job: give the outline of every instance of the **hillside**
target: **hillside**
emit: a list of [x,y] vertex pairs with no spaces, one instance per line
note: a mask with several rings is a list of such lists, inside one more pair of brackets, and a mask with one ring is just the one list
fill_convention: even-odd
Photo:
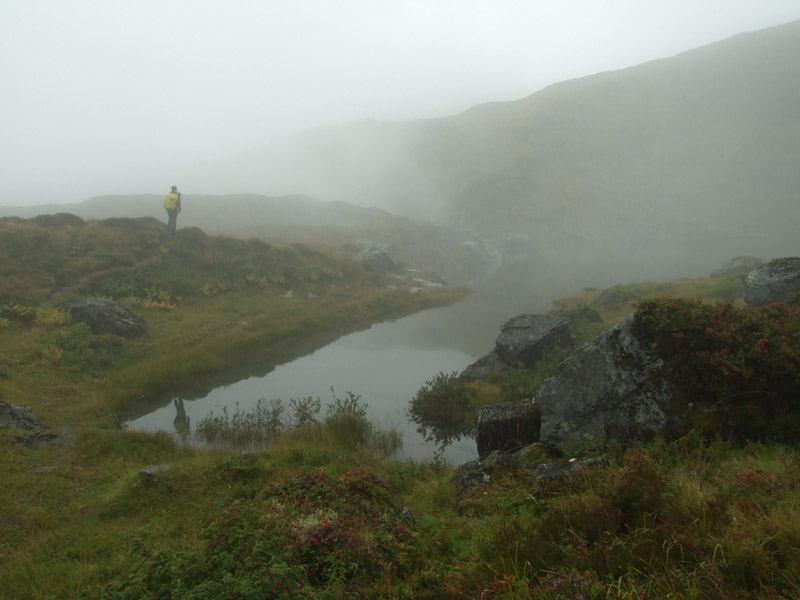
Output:
[[[213,235],[222,234],[242,239],[260,239],[283,243],[300,243],[353,257],[372,242],[393,244],[403,268],[412,268],[437,274],[453,284],[470,284],[480,280],[493,265],[495,251],[484,244],[474,233],[398,216],[377,208],[365,208],[347,202],[319,200],[303,195],[275,197],[254,194],[208,195],[182,194],[183,209],[178,220],[178,228],[195,227]],[[40,222],[53,215],[71,214],[89,221],[115,219],[130,223],[132,219],[146,217],[165,222],[166,214],[163,208],[163,195],[153,194],[97,196],[76,204],[58,204],[23,207],[8,206],[0,207],[0,215],[28,218],[35,217]]]
[[319,290],[325,286],[345,283],[374,284],[381,280],[380,274],[366,270],[350,256],[335,256],[297,244],[272,245],[261,240],[245,240],[210,236],[197,228],[182,229],[173,240],[165,231],[161,222],[151,218],[116,218],[99,221],[85,221],[73,215],[64,213],[36,217],[32,219],[0,218],[0,302],[7,303],[14,301],[27,304],[62,301],[77,294],[99,295],[120,299],[127,297],[146,297],[149,290],[157,288],[186,301],[203,296],[205,285],[234,286],[254,277],[277,289]]
[[[12,311],[0,321],[0,506],[0,598],[325,598],[604,599],[683,598],[787,600],[798,596],[800,453],[794,445],[752,441],[742,444],[693,431],[673,442],[660,438],[630,449],[612,443],[599,454],[585,451],[565,456],[543,444],[484,461],[472,480],[439,459],[421,462],[391,459],[399,441],[395,432],[375,429],[359,396],[339,397],[324,416],[309,397],[244,413],[234,409],[194,426],[224,446],[208,451],[180,443],[168,435],[129,431],[119,426],[118,411],[132,398],[185,385],[206,370],[235,367],[261,345],[290,346],[299,337],[449,300],[377,288],[369,278],[344,296],[329,294],[313,300],[280,298],[270,281],[189,295],[180,306],[136,305],[150,325],[146,335],[120,343],[71,322],[40,319]],[[13,239],[29,260],[19,268],[39,269],[53,277],[66,268],[80,285],[102,280],[110,269],[167,287],[175,271],[165,268],[176,254],[201,289],[215,267],[233,275],[257,268],[256,258],[296,268],[298,286],[311,265],[333,259],[306,248],[211,237],[193,228],[166,238],[162,224],[147,218],[84,222],[72,215],[25,220],[4,219],[0,239]],[[798,344],[778,346],[780,359],[753,347],[767,343],[750,335],[753,316],[784,338],[788,314],[791,332],[798,324],[797,302],[750,310],[710,304],[717,330],[685,313],[702,309],[701,303],[666,299],[665,295],[695,295],[741,301],[741,280],[735,274],[709,279],[620,286],[556,302],[559,314],[598,314],[612,323],[635,302],[661,294],[661,323],[693,334],[664,337],[681,353],[681,340],[728,333],[736,318],[745,333],[734,349],[763,360],[764,373],[797,367]],[[518,369],[505,380],[484,383],[479,390],[497,400],[520,400],[543,373]],[[30,408],[41,425],[8,421],[7,403]],[[446,412],[457,400],[443,375],[433,390]],[[106,253],[119,263],[122,245],[131,245],[134,265],[89,264]],[[678,364],[719,374],[719,364],[678,358]],[[71,248],[89,248],[95,248],[70,259],[58,255]],[[796,396],[797,378],[783,372]],[[32,287],[51,291],[63,281]],[[705,386],[706,377],[683,379]],[[583,325],[600,327],[593,317]]]
[[735,37],[672,57],[625,69],[557,84],[519,101],[481,105],[454,117],[401,123],[366,122],[311,132],[297,140],[295,146],[242,157],[231,165],[238,179],[254,185],[282,185],[325,198],[337,198],[474,230],[495,242],[514,235],[527,237],[534,253],[597,269],[612,261],[635,271],[630,280],[655,275],[699,274],[739,253],[770,257],[798,253],[793,225],[800,217],[795,191],[800,188],[800,101],[800,26],[797,22]]
[[[800,21],[735,37],[674,56],[625,69],[558,83],[518,101],[480,105],[454,117],[394,123],[367,121],[308,132],[285,144],[242,155],[209,170],[208,181],[179,182],[187,190],[228,185],[232,189],[281,190],[286,196],[186,194],[180,225],[197,226],[214,233],[341,246],[363,238],[392,242],[410,260],[456,281],[474,283],[493,261],[483,252],[476,270],[465,265],[474,258],[463,245],[489,244],[504,255],[503,267],[487,285],[526,297],[536,289],[587,285],[607,287],[619,282],[704,275],[733,256],[752,255],[767,258],[800,254],[794,223],[799,222],[800,156]],[[22,216],[66,210],[84,218],[151,216],[162,220],[161,194],[93,198],[75,206],[0,207],[0,214]]]

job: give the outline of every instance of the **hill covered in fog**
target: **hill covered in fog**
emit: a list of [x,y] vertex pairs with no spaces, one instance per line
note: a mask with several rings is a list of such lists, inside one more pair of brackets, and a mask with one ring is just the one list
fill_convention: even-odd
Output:
[[[255,190],[270,189],[289,194],[278,198],[252,195],[207,196],[187,194],[179,225],[196,225],[211,233],[340,244],[364,237],[403,244],[411,252],[443,233],[433,223],[459,232],[458,249],[472,235],[495,246],[505,256],[493,288],[520,288],[606,286],[635,280],[706,274],[733,256],[753,255],[765,258],[800,254],[800,202],[800,21],[735,37],[671,57],[620,70],[559,83],[518,101],[480,105],[454,117],[394,123],[368,121],[307,132],[287,144],[267,147],[208,170],[208,186]],[[24,216],[68,210],[84,218],[151,216],[163,219],[162,194],[95,198],[80,204],[0,210],[0,214]],[[203,180],[183,184],[183,188],[203,190]],[[424,249],[428,256],[440,252],[435,244]]]
[[321,198],[340,199],[471,229],[499,244],[512,237],[536,256],[569,261],[588,273],[613,261],[639,270],[632,277],[646,276],[666,263],[675,264],[665,275],[710,268],[739,253],[766,257],[799,253],[796,225],[800,220],[800,59],[800,22],[741,35],[672,57],[621,70],[560,83],[518,101],[481,105],[454,117],[399,123],[366,122],[309,132],[293,145],[241,158],[235,165],[239,178],[257,185],[270,180]]

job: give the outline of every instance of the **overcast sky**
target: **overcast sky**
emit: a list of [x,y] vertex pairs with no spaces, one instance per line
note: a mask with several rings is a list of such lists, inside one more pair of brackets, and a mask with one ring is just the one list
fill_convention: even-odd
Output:
[[[800,19],[799,0],[85,0],[0,0],[0,206],[79,201],[95,195],[164,192],[175,182],[187,193],[220,193],[246,190],[196,189],[190,181],[195,168],[307,128],[366,119],[403,120],[454,115],[478,103],[520,99],[552,83],[669,56],[741,33]],[[269,188],[248,191],[270,195]]]

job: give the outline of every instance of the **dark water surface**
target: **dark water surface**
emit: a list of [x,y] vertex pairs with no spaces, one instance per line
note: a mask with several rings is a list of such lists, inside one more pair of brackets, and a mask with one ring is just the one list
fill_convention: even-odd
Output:
[[[394,321],[372,325],[369,329],[344,335],[322,347],[284,364],[262,364],[251,368],[256,377],[239,373],[222,385],[208,384],[174,396],[182,399],[192,432],[199,421],[211,412],[219,414],[225,406],[229,412],[254,408],[259,400],[281,399],[286,407],[291,398],[319,397],[323,405],[321,416],[325,414],[325,405],[333,400],[332,387],[337,397],[342,398],[349,392],[361,396],[371,418],[377,425],[396,428],[403,433],[403,455],[420,460],[433,457],[436,446],[423,440],[405,416],[409,401],[425,382],[440,372],[460,371],[492,348],[502,323],[521,309],[480,294],[474,294],[458,303],[447,307],[426,310]],[[176,408],[170,396],[140,407],[126,424],[130,429],[179,433],[181,429],[180,420],[176,421]],[[460,464],[477,456],[474,439],[463,439],[446,448],[444,458],[454,464]]]

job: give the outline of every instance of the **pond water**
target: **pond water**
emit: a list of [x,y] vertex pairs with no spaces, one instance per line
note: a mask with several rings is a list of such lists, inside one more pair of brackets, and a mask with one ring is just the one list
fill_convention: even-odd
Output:
[[[139,414],[125,423],[130,429],[154,431],[161,430],[185,437],[194,431],[195,424],[210,413],[220,414],[224,407],[245,411],[254,408],[259,400],[281,399],[286,408],[291,398],[319,397],[324,408],[335,396],[342,399],[350,392],[361,397],[373,422],[379,426],[396,428],[403,436],[403,455],[418,460],[432,458],[437,449],[435,444],[427,442],[417,433],[415,425],[408,420],[406,412],[410,400],[425,382],[440,372],[460,371],[491,349],[503,322],[520,311],[480,294],[474,294],[458,303],[447,307],[426,310],[394,321],[375,324],[368,329],[344,335],[322,347],[288,362],[254,369],[258,376],[243,376],[234,382],[180,394],[190,428],[178,416],[172,397],[159,399],[158,406],[139,407]],[[459,464],[477,457],[475,441],[465,437],[445,448],[444,459],[453,464]]]

